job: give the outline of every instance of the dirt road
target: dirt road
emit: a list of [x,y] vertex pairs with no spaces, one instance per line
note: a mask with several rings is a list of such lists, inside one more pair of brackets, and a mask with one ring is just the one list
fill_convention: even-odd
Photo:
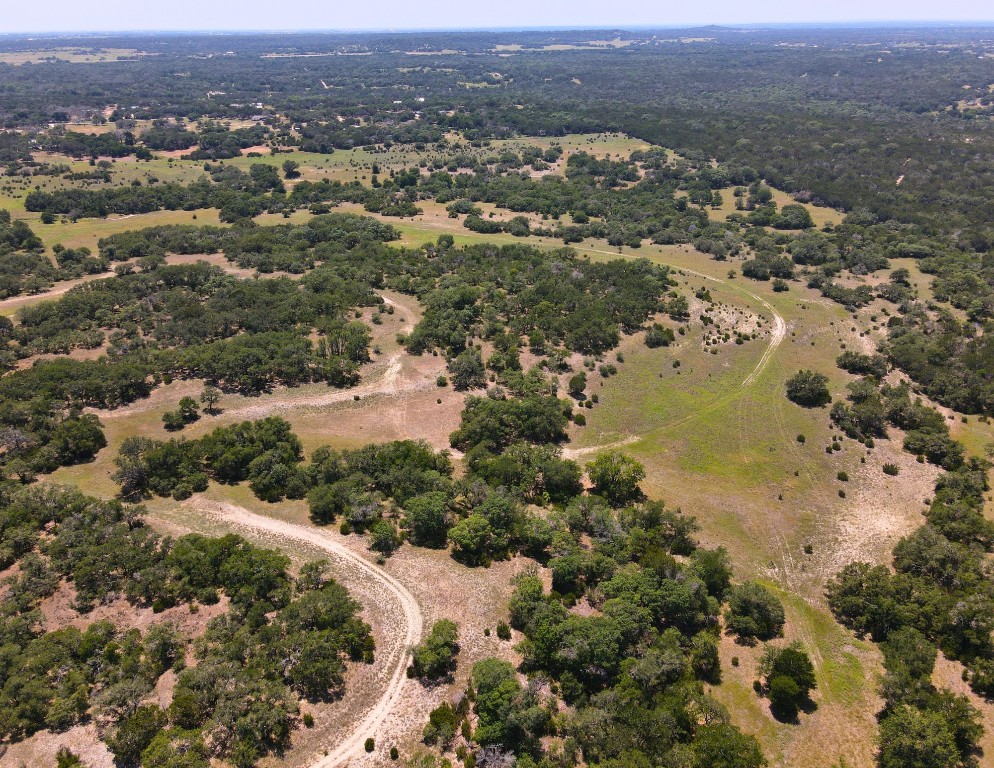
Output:
[[390,743],[390,739],[379,730],[399,699],[404,688],[410,682],[406,675],[411,648],[420,641],[423,629],[423,613],[413,595],[394,577],[319,529],[287,522],[257,514],[234,504],[197,499],[196,506],[217,516],[233,527],[246,529],[266,535],[295,540],[322,550],[332,562],[335,577],[348,582],[349,589],[362,604],[368,605],[370,601],[396,601],[403,624],[390,627],[390,637],[376,637],[378,661],[383,665],[379,680],[384,684],[382,694],[357,720],[355,728],[337,738],[333,747],[309,761],[310,768],[336,768],[347,765],[354,758],[365,757],[364,741],[371,736],[381,745]]

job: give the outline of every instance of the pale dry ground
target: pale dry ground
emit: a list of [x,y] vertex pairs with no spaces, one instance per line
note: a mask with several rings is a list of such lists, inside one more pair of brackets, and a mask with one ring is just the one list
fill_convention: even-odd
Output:
[[[222,425],[279,415],[288,420],[308,451],[326,443],[338,447],[357,447],[367,443],[403,439],[424,439],[438,449],[449,448],[449,435],[458,427],[464,394],[437,385],[438,376],[446,373],[444,357],[431,355],[410,356],[396,342],[397,333],[409,331],[420,320],[421,308],[413,297],[383,290],[384,301],[395,309],[393,314],[383,314],[382,325],[370,324],[373,345],[381,347],[381,354],[361,368],[359,385],[341,390],[317,383],[294,388],[279,387],[258,396],[224,395],[219,405],[219,415],[207,415],[178,434],[192,439]],[[120,439],[136,433],[164,439],[171,435],[160,424],[163,412],[174,409],[182,396],[199,397],[204,383],[197,380],[179,380],[157,388],[149,397],[114,410],[92,409],[103,421],[111,448],[103,450],[94,464],[61,470],[57,476],[91,486],[94,471],[109,483],[113,454]],[[367,309],[363,316],[368,321],[372,311]]]
[[963,679],[964,666],[959,662],[948,659],[940,651],[931,681],[938,687],[944,688],[967,697],[972,705],[978,709],[981,715],[984,728],[984,734],[979,743],[983,753],[980,759],[980,765],[986,766],[994,762],[994,703],[975,694]]

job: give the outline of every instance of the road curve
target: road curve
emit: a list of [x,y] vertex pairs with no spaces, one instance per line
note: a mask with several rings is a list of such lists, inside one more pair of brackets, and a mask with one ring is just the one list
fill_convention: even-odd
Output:
[[[773,327],[767,348],[755,367],[740,385],[744,387],[754,382],[766,367],[775,351],[783,341],[786,335],[786,323],[784,319],[771,304],[760,296],[736,284],[735,288],[761,304],[773,315]],[[683,269],[683,271],[723,285],[728,285],[727,281],[690,269]]]
[[382,694],[361,718],[352,730],[339,739],[333,749],[314,758],[310,764],[311,768],[336,768],[347,765],[353,758],[365,756],[364,743],[367,738],[380,736],[377,731],[397,703],[408,680],[406,673],[409,662],[411,648],[420,641],[423,629],[423,614],[415,598],[400,582],[391,575],[316,528],[292,523],[257,514],[234,504],[197,499],[197,507],[213,513],[230,525],[295,540],[320,549],[343,566],[379,583],[387,594],[400,605],[406,626],[396,628],[397,633],[403,633],[403,642],[396,643],[387,652],[392,654],[386,667],[388,677]]
[[[691,269],[683,267],[670,267],[675,271],[684,272],[737,290],[764,306],[773,315],[773,327],[767,348],[755,367],[739,386],[745,387],[754,382],[767,366],[773,354],[783,341],[786,335],[787,326],[785,320],[767,300],[740,285],[731,285],[725,280]],[[593,248],[578,246],[571,246],[574,250],[590,252],[624,258],[625,254]]]
[[[767,300],[740,285],[729,285],[728,281],[692,269],[672,267],[675,270],[683,272],[735,289],[762,305],[773,315],[773,325],[769,341],[761,358],[739,386],[744,388],[754,383],[767,366],[776,350],[785,339],[787,328],[785,320]],[[593,453],[620,448],[638,441],[647,435],[630,435],[622,439],[608,443],[580,448],[563,448],[563,457],[576,460]],[[619,257],[617,253],[598,249],[573,246],[576,250],[592,252]],[[668,429],[692,418],[698,414],[691,414],[664,426]]]

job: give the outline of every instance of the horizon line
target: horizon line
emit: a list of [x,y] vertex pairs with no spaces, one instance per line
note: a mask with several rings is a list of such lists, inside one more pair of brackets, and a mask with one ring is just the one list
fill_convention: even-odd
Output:
[[47,30],[0,31],[0,38],[43,36],[93,36],[131,34],[135,35],[178,34],[210,35],[323,34],[400,34],[458,32],[494,33],[511,32],[604,31],[694,30],[714,28],[735,30],[826,29],[894,28],[898,29],[923,28],[970,28],[994,26],[994,17],[987,19],[890,19],[778,22],[709,22],[678,24],[639,23],[635,24],[598,24],[519,26],[487,26],[361,27],[333,28],[329,27],[271,28],[162,28]]

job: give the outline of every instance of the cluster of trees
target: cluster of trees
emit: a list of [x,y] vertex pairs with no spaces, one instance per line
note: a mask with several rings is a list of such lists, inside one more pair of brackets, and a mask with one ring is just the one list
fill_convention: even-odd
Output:
[[880,355],[866,355],[848,352],[840,356],[837,361],[840,367],[851,372],[868,374],[848,384],[846,401],[836,401],[830,412],[831,420],[849,437],[872,447],[875,439],[888,437],[887,426],[891,425],[904,431],[903,448],[923,461],[938,465],[947,470],[955,470],[963,466],[965,459],[963,446],[951,438],[947,420],[940,412],[922,403],[921,398],[912,399],[908,382],[896,385],[880,383],[887,370],[887,361]]
[[885,352],[894,365],[908,374],[931,397],[942,404],[962,412],[994,415],[994,341],[988,331],[994,330],[994,315],[987,314],[982,325],[959,321],[947,310],[939,308],[934,313],[919,305],[902,316],[891,318]]
[[101,239],[98,244],[101,256],[111,261],[140,260],[174,254],[209,254],[223,252],[228,259],[242,268],[252,268],[266,274],[281,270],[297,274],[313,268],[318,262],[365,245],[388,242],[400,238],[397,229],[371,218],[349,214],[331,213],[313,217],[304,225],[259,226],[244,222],[235,227],[220,227],[181,225],[169,225],[125,232]]
[[839,622],[881,643],[886,670],[882,691],[886,702],[880,724],[879,764],[884,768],[917,764],[951,767],[973,763],[983,731],[980,714],[965,696],[934,687],[931,675],[938,651],[965,664],[967,681],[975,692],[989,698],[994,696],[994,667],[991,663],[994,622],[994,593],[986,573],[985,554],[994,550],[994,527],[983,515],[987,466],[973,461],[967,466],[941,476],[926,516],[926,524],[894,546],[893,573],[884,566],[856,562],[845,567],[827,586],[828,603]]
[[113,478],[121,487],[121,497],[131,500],[141,499],[153,494],[181,499],[206,489],[210,479],[224,483],[236,483],[249,480],[253,490],[259,498],[269,501],[278,501],[285,497],[302,498],[307,489],[307,479],[297,476],[297,466],[303,458],[301,443],[286,421],[276,416],[253,422],[246,421],[227,427],[219,427],[200,439],[159,441],[140,436],[127,437],[122,443],[115,461],[117,468]]
[[45,254],[42,241],[25,222],[13,220],[8,210],[0,210],[0,298],[5,298],[27,292],[40,292],[57,280],[78,276],[83,270],[72,270],[72,257],[78,255],[84,259],[90,254],[85,248],[75,252],[62,250],[58,255],[66,254],[55,266]]
[[550,252],[522,245],[496,247],[484,245],[453,249],[448,239],[431,248],[433,269],[453,275],[441,285],[422,288],[412,284],[425,307],[424,317],[406,339],[406,349],[416,354],[436,349],[458,356],[474,336],[493,342],[495,352],[485,365],[496,371],[520,370],[519,352],[525,337],[535,354],[547,353],[547,348],[562,346],[568,351],[597,355],[616,347],[622,333],[634,333],[650,318],[666,308],[665,298],[673,283],[668,270],[643,260],[616,260],[600,263],[591,262],[568,249]]
[[[0,666],[0,735],[16,742],[43,728],[59,731],[93,720],[100,721],[103,737],[120,765],[208,767],[216,757],[247,768],[266,755],[284,750],[298,722],[300,700],[323,701],[341,694],[348,660],[372,659],[371,629],[358,618],[359,606],[343,587],[324,575],[326,563],[307,563],[296,580],[290,575],[288,557],[271,550],[261,549],[234,535],[214,539],[193,534],[174,539],[161,538],[144,525],[141,508],[97,501],[71,489],[45,486],[17,490],[6,484],[0,518],[0,568],[19,564],[0,602],[0,633],[5,651]],[[97,605],[120,599],[158,613],[173,606],[228,603],[228,610],[210,622],[196,641],[169,620],[156,621],[143,631],[108,620],[93,622],[84,631],[71,626],[47,630],[39,607],[59,589],[63,580],[71,585],[74,609],[84,616]],[[144,703],[164,672],[171,669],[178,674],[168,706]]]
[[[554,680],[553,690],[571,706],[565,711],[536,684],[523,685],[509,663],[490,658],[475,665],[467,700],[476,716],[475,727],[463,726],[460,749],[473,750],[477,760],[512,753],[524,765],[542,764],[555,753],[593,765],[615,765],[622,760],[639,764],[679,755],[694,766],[760,766],[766,764],[755,740],[731,725],[726,710],[706,693],[703,684],[721,681],[717,650],[720,608],[731,592],[731,568],[725,551],[699,549],[693,539],[696,522],[658,503],[631,503],[630,473],[618,473],[615,509],[600,496],[578,497],[557,515],[548,564],[554,574],[551,594],[536,575],[519,576],[510,605],[511,625],[524,633],[521,671]],[[434,712],[425,734],[430,742],[452,743],[470,707]],[[603,487],[609,484],[607,467],[624,464],[614,455],[597,474]],[[573,614],[568,607],[582,599],[590,609]]]
[[848,404],[836,403],[831,416],[848,435],[871,445],[873,437],[885,437],[887,423],[905,431],[904,449],[944,468],[925,516],[926,523],[894,546],[891,568],[860,562],[849,564],[826,585],[830,609],[841,623],[881,644],[885,668],[882,693],[885,703],[880,719],[878,764],[883,768],[918,764],[950,767],[974,764],[983,730],[980,714],[966,697],[936,687],[931,680],[938,651],[965,664],[964,678],[981,697],[994,698],[994,666],[990,661],[994,647],[994,595],[987,568],[988,554],[994,550],[994,525],[984,515],[989,463],[974,458],[966,459],[963,446],[951,438],[944,415],[910,397],[908,386],[879,385],[888,367],[882,356],[846,353],[838,359],[840,367],[865,376],[849,385]]
[[[103,156],[116,158],[125,157],[136,153],[141,148],[136,146],[134,133],[124,131],[119,136],[116,132],[94,133],[82,133],[69,130],[62,126],[57,126],[43,135],[40,146],[48,151],[63,154],[77,158],[95,158]],[[146,150],[145,156],[150,156]]]

